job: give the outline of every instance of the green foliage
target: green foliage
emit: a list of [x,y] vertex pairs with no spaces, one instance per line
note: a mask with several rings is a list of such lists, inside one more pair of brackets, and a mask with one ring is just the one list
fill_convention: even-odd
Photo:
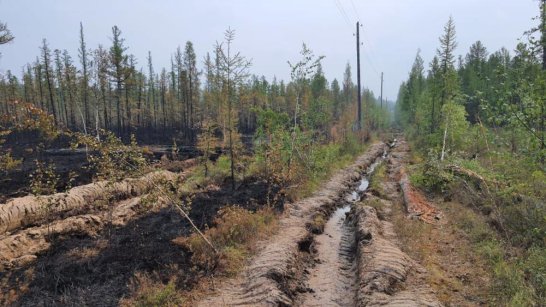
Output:
[[494,283],[494,292],[499,295],[497,299],[502,304],[506,306],[533,306],[534,304],[532,289],[527,286],[525,282],[525,278],[522,271],[515,265],[500,260],[494,267],[494,274],[495,278]]
[[96,178],[100,180],[106,179],[112,181],[118,181],[128,176],[139,174],[147,164],[147,162],[143,155],[142,150],[138,145],[134,136],[131,136],[131,143],[126,145],[110,131],[101,131],[102,136],[102,140],[89,135],[78,133],[74,134],[75,139],[71,145],[73,149],[81,148],[85,148],[87,155],[87,159],[89,163],[89,167]]
[[194,234],[189,237],[183,237],[175,242],[188,248],[192,252],[192,256],[191,260],[193,264],[206,268],[217,267],[222,274],[232,276],[238,272],[244,265],[244,260],[248,254],[254,251],[256,242],[271,234],[276,230],[277,224],[277,218],[272,210],[268,209],[252,212],[236,206],[222,208],[214,222],[216,226],[205,231],[205,235],[212,243],[219,252],[218,254],[213,253],[210,248],[202,237]]
[[219,141],[216,136],[216,132],[217,126],[209,122],[205,122],[203,126],[201,134],[198,136],[197,145],[197,149],[201,151],[202,155],[200,158],[201,163],[204,167],[204,172],[205,178],[208,174],[208,168],[210,156],[215,153]]
[[438,154],[431,150],[425,162],[410,173],[410,180],[413,185],[423,188],[429,191],[439,192],[443,192],[447,191],[449,185],[453,180],[453,174],[450,172],[445,170],[445,164],[438,158]]
[[53,194],[57,192],[57,187],[60,178],[58,174],[56,174],[54,166],[51,164],[49,164],[35,160],[36,168],[34,172],[30,176],[30,190],[33,195],[46,195]]
[[174,280],[170,280],[166,285],[160,283],[148,284],[144,286],[141,285],[141,288],[135,299],[127,305],[131,305],[141,307],[170,307],[181,306],[184,302],[184,300],[176,288],[176,284]]
[[538,302],[542,302],[546,301],[546,249],[544,248],[533,247],[529,250],[527,258],[523,263],[523,269],[529,282],[536,291],[535,300]]
[[10,152],[5,152],[7,153],[1,153],[0,156],[0,173],[6,173],[11,170],[16,168],[21,164],[22,160],[23,159],[15,159],[12,157]]
[[466,119],[466,113],[465,108],[461,105],[456,104],[452,102],[448,102],[442,107],[441,114],[442,112],[441,131],[446,131],[445,138],[445,146],[447,151],[454,153],[466,149],[468,144],[469,124]]

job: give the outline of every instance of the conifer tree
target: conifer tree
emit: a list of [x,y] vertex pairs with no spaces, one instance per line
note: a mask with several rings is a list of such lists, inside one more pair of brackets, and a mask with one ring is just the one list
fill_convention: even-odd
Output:
[[115,82],[116,90],[115,98],[116,100],[116,117],[117,115],[116,126],[118,135],[122,135],[124,130],[122,119],[122,91],[126,77],[126,69],[127,57],[124,52],[128,49],[124,45],[124,40],[121,36],[121,30],[115,25],[112,29],[112,46],[109,53],[110,67],[109,73]]
[[58,116],[57,109],[55,104],[53,88],[53,82],[51,68],[51,55],[49,47],[45,38],[42,42],[43,43],[41,48],[42,54],[42,61],[44,66],[45,80],[47,85],[51,110],[54,118],[55,125],[59,124],[58,120]]
[[229,28],[225,33],[223,43],[217,43],[216,49],[218,53],[218,71],[222,83],[223,93],[223,100],[227,102],[227,125],[226,129],[228,134],[228,145],[230,156],[230,170],[231,174],[232,190],[235,190],[235,144],[239,142],[233,139],[239,135],[236,130],[237,124],[237,114],[233,109],[233,105],[238,99],[236,89],[248,76],[248,69],[251,65],[251,61],[247,60],[240,52],[233,52],[232,45],[235,38],[235,31]]
[[88,58],[88,53],[84,37],[83,26],[82,22],[80,22],[80,45],[78,50],[80,62],[82,68],[81,89],[81,99],[83,103],[83,114],[84,112],[83,120],[83,124],[86,128],[90,123],[90,118],[88,100],[89,75],[88,68],[89,61]]

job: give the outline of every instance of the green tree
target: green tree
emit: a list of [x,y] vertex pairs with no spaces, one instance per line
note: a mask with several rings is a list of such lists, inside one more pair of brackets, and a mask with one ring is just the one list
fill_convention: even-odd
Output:
[[112,45],[109,52],[110,69],[108,74],[113,78],[116,89],[115,100],[116,98],[116,117],[117,115],[116,126],[118,135],[122,135],[124,129],[122,119],[122,91],[126,77],[127,56],[124,52],[128,49],[124,45],[124,40],[121,36],[121,30],[115,25],[112,29]]
[[[455,61],[454,54],[455,48],[457,47],[455,26],[453,18],[451,16],[444,27],[444,33],[440,38],[440,48],[437,49],[437,54],[441,71],[440,103],[440,108],[442,108],[446,101],[453,99],[457,92],[458,88],[458,83],[457,76],[455,72],[454,61]],[[435,108],[433,106],[432,111],[434,115]],[[433,122],[433,131],[434,129],[434,120]]]
[[251,65],[251,61],[247,60],[240,52],[234,52],[232,47],[235,36],[235,30],[229,29],[225,31],[223,43],[217,43],[216,49],[218,53],[218,61],[217,65],[218,69],[219,77],[222,83],[223,100],[227,102],[227,125],[228,141],[228,145],[230,156],[230,168],[231,174],[232,190],[235,190],[235,145],[239,141],[233,139],[239,135],[236,130],[237,124],[237,114],[233,109],[233,105],[238,98],[236,89],[248,76],[248,69]]

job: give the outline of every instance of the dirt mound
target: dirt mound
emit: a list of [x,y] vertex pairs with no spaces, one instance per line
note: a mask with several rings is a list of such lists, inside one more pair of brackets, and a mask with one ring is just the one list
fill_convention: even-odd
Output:
[[358,304],[362,306],[375,306],[379,305],[394,306],[441,306],[431,289],[426,285],[426,271],[398,248],[392,238],[388,239],[389,235],[385,229],[389,223],[380,221],[374,208],[366,205],[367,203],[374,202],[374,197],[370,195],[362,204],[357,205],[351,214],[356,223],[358,248],[357,252],[358,276],[359,287],[357,296]]
[[441,211],[424,197],[421,192],[414,188],[411,184],[405,168],[409,161],[409,154],[410,150],[409,146],[405,140],[397,140],[387,161],[388,173],[388,180],[382,184],[383,196],[396,203],[404,203],[407,212],[411,218],[417,218],[424,222],[432,224],[439,224],[444,223],[444,216]]
[[126,179],[120,182],[114,183],[103,181],[73,188],[66,193],[60,193],[44,196],[27,196],[14,199],[4,204],[0,204],[0,235],[5,233],[11,231],[31,225],[37,225],[46,222],[46,219],[64,218],[73,215],[80,214],[88,210],[98,201],[121,200],[144,194],[152,190],[158,182],[165,181],[176,181],[184,178],[184,174],[179,174],[166,171],[157,171],[145,175],[139,178],[134,178]]
[[408,175],[403,168],[401,171],[401,177],[399,182],[403,195],[407,211],[410,217],[414,217],[419,219],[424,222],[433,224],[437,224],[445,222],[443,213],[423,196],[422,193],[415,189],[411,184]]
[[318,191],[311,197],[286,206],[285,217],[281,219],[278,233],[262,244],[260,251],[251,261],[241,274],[234,279],[227,281],[218,288],[215,293],[197,304],[199,306],[252,305],[288,306],[293,305],[297,294],[308,291],[303,282],[304,260],[310,260],[310,256],[312,241],[306,224],[310,223],[315,213],[323,206],[335,206],[340,203],[346,194],[360,177],[361,173],[378,157],[385,151],[385,144],[375,144],[351,166],[339,172]]
[[[130,286],[134,281],[135,273],[153,274],[155,280],[166,282],[176,273],[179,285],[189,287],[201,276],[199,272],[192,272],[188,252],[171,241],[175,238],[190,233],[190,227],[184,218],[175,211],[165,208],[148,212],[131,220],[123,226],[113,227],[104,227],[95,233],[89,230],[94,227],[88,224],[69,233],[58,233],[54,236],[46,237],[49,248],[37,254],[36,258],[27,264],[5,271],[0,271],[0,286],[2,290],[0,305],[35,306],[57,306],[61,305],[80,306],[117,306],[121,298],[130,292]],[[73,218],[79,220],[81,216]]]
[[123,226],[135,216],[143,210],[147,210],[152,209],[156,211],[171,203],[166,199],[160,198],[155,200],[153,208],[146,209],[141,206],[142,197],[137,197],[117,203],[111,212],[105,211],[94,214],[89,214],[70,217],[40,226],[28,228],[20,231],[13,235],[0,237],[0,271],[23,265],[36,259],[38,254],[48,250],[51,246],[52,238],[64,235],[83,235],[93,237],[103,229],[106,225],[119,226]]

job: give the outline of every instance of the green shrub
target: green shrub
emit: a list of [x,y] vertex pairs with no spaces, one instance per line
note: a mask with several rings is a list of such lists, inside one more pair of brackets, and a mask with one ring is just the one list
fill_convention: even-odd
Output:
[[541,302],[546,302],[546,249],[537,247],[534,247],[529,250],[529,253],[526,260],[524,261],[523,266],[525,273],[529,282],[535,290],[536,296],[536,301]]
[[500,260],[494,268],[494,276],[495,274],[494,287],[495,294],[501,304],[508,306],[531,306],[535,305],[533,298],[533,291],[526,285],[524,276],[521,270],[515,265]]
[[175,280],[173,279],[166,284],[159,282],[152,281],[149,277],[140,274],[136,274],[136,279],[138,284],[131,298],[123,299],[120,303],[121,306],[153,307],[174,307],[183,305],[184,301],[182,295],[177,290]]
[[182,237],[175,240],[175,242],[187,248],[192,252],[192,256],[191,260],[193,264],[207,269],[218,268],[220,273],[231,276],[240,270],[243,266],[243,262],[247,254],[253,251],[258,240],[262,239],[276,231],[277,219],[274,212],[269,209],[264,209],[254,213],[239,207],[233,206],[223,208],[218,214],[214,221],[215,227],[206,230],[204,234],[213,245],[217,249],[218,253],[214,253],[202,237],[195,233],[189,237]]

